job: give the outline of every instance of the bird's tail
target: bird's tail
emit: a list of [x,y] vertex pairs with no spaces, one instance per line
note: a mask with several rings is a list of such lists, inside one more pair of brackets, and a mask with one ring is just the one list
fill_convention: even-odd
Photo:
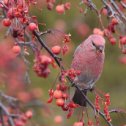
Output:
[[[76,90],[74,95],[73,98],[73,102],[80,105],[81,106],[86,106],[86,101],[82,94],[81,95],[80,91]],[[85,95],[87,94],[87,90],[82,90]]]

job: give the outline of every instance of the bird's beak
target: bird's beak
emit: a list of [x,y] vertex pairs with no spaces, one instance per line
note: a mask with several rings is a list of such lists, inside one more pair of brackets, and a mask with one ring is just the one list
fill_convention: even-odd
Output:
[[102,53],[104,49],[104,47],[102,46],[97,46],[96,51]]

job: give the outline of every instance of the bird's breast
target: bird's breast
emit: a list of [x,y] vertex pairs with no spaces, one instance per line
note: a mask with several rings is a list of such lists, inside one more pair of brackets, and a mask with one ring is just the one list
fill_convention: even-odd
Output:
[[87,69],[93,74],[96,76],[99,76],[101,73],[103,68],[104,60],[104,54],[100,53],[102,54],[98,54],[92,55],[89,57],[88,56],[86,62],[87,66],[85,66],[86,68]]

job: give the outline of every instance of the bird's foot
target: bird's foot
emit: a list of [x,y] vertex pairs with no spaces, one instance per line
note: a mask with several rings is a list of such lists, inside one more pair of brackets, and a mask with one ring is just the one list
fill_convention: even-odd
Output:
[[90,86],[84,89],[86,91],[90,91],[91,92],[95,90],[95,87],[92,87]]

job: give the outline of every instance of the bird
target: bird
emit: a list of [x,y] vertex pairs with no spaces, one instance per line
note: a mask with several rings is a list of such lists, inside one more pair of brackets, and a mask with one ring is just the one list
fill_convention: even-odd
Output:
[[[100,77],[103,70],[105,55],[105,38],[104,40],[103,36],[96,34],[91,34],[90,36],[77,47],[74,53],[73,58],[71,65],[71,68],[75,70],[80,72],[80,74],[75,77],[73,81],[86,96],[88,91],[93,89],[95,84]],[[79,90],[75,89],[75,92],[72,99],[74,103],[79,104],[81,106],[86,106],[86,100],[83,96],[81,92]]]

